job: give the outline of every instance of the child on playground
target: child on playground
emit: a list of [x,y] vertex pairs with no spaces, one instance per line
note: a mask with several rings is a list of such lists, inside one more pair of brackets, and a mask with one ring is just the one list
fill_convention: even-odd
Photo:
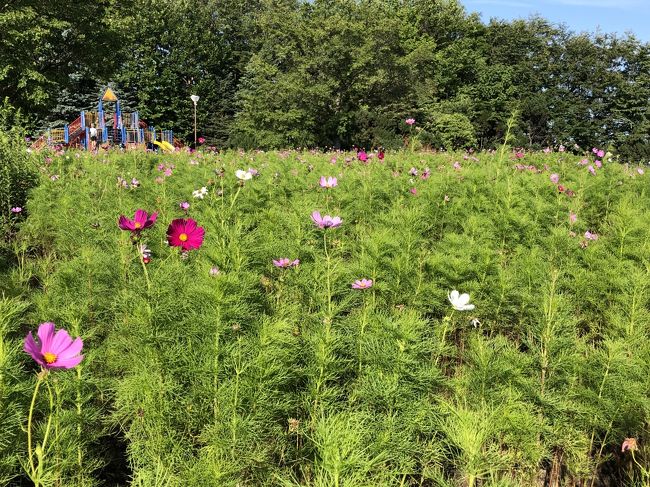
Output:
[[89,132],[91,143],[91,150],[95,151],[96,152],[98,148],[97,143],[97,130],[94,125],[95,124],[91,124],[91,126]]

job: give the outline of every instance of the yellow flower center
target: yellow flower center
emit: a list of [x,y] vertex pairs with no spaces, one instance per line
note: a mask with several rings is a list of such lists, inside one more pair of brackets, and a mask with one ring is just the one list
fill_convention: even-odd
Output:
[[187,234],[183,233],[179,235],[179,240],[183,242],[187,241],[188,239],[188,238]]
[[43,354],[44,359],[47,364],[51,364],[55,362],[57,359],[57,355],[53,353],[49,352],[47,352]]
[[135,229],[138,229],[142,227],[141,223],[137,222],[135,222],[134,225]]

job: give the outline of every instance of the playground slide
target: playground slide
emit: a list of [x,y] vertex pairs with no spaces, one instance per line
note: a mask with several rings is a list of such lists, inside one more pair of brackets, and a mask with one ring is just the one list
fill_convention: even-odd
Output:
[[175,149],[173,145],[166,141],[162,141],[161,143],[164,150],[165,149],[168,151],[173,152]]
[[174,147],[166,141],[161,141],[163,142],[157,141],[153,141],[153,143],[159,147],[164,151],[168,152],[172,152],[174,151]]

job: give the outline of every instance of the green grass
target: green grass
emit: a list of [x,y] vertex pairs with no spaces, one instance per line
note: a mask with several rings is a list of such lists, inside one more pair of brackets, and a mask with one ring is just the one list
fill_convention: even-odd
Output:
[[[606,162],[595,177],[571,154],[529,154],[521,161],[497,154],[390,153],[363,166],[350,154],[315,154],[293,151],[210,154],[67,154],[42,167],[40,185],[31,191],[14,245],[15,263],[0,283],[6,297],[0,304],[0,479],[28,483],[20,463],[26,461],[26,417],[37,368],[21,348],[24,334],[48,320],[84,339],[84,360],[78,368],[51,374],[56,399],[53,420],[56,430],[44,464],[52,485],[217,486],[556,486],[649,486],[650,294],[650,200],[648,178],[633,168]],[[204,245],[184,258],[165,242],[168,222],[185,216],[178,203],[189,201],[188,215],[206,230]],[[116,225],[119,214],[131,217],[137,208],[160,212],[155,226],[142,234],[154,257],[147,267],[149,288],[134,244]],[[313,210],[343,217],[341,228],[318,230],[309,217]],[[474,311],[453,311],[446,296],[451,289],[470,293]],[[240,187],[233,173],[252,166],[260,174]],[[44,394],[36,405],[40,435],[49,409]],[[320,175],[339,177],[339,186],[327,191],[317,186]],[[276,269],[271,259],[301,259],[296,269]],[[619,451],[626,436],[638,439],[636,456]],[[364,291],[350,289],[353,280],[371,277],[375,286]],[[139,179],[140,187],[126,190],[117,184],[117,177]],[[553,172],[575,196],[559,193],[549,177]],[[432,170],[428,180],[408,174],[411,167]],[[210,191],[203,201],[192,197],[192,192],[206,185]],[[157,165],[176,165],[172,175],[164,178]],[[536,165],[541,172],[514,169],[516,163]],[[599,234],[598,241],[585,241],[586,230]]]

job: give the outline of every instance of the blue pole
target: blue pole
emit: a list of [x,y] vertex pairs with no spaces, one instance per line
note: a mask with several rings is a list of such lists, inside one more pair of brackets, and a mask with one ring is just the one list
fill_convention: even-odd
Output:
[[89,142],[90,142],[89,128],[86,127],[85,130],[85,136],[84,145],[86,150],[88,150],[90,146]]
[[65,144],[68,144],[69,142],[69,127],[67,123],[64,127],[64,138]]

